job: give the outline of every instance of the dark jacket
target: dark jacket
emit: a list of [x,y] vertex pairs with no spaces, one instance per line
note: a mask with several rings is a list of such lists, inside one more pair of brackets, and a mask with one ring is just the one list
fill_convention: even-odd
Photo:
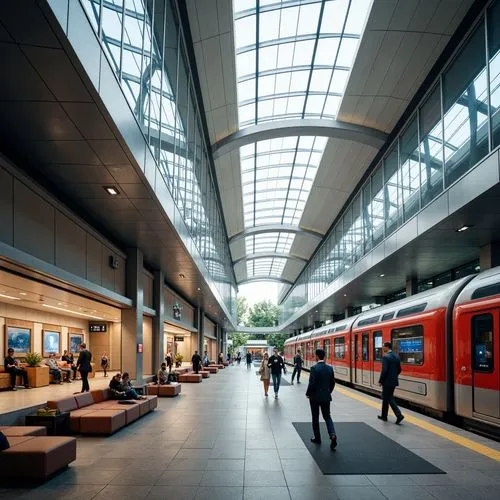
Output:
[[200,366],[202,359],[199,354],[194,354],[191,359],[193,366]]
[[80,352],[77,363],[78,370],[81,372],[88,373],[92,371],[91,368],[91,362],[92,356],[91,352],[85,349]]
[[324,362],[319,362],[311,367],[308,387],[306,393],[310,400],[319,403],[324,403],[332,401],[331,393],[334,390],[335,384],[334,372],[332,366],[328,365]]
[[294,357],[293,362],[295,367],[296,366],[297,368],[301,368],[303,363],[303,361],[301,355],[297,354]]
[[379,380],[379,383],[383,385],[383,386],[394,387],[398,386],[398,376],[401,372],[401,364],[399,356],[392,351],[390,351],[382,357],[382,369]]
[[272,355],[269,359],[268,363],[268,367],[271,369],[271,373],[277,375],[281,373],[281,371],[286,372],[283,358],[280,356]]

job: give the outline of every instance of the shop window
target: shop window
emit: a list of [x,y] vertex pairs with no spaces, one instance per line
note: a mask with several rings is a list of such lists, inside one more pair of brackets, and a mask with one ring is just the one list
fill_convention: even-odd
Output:
[[334,358],[337,359],[344,359],[345,357],[345,338],[343,337],[339,337],[334,339]]
[[474,371],[485,372],[492,372],[494,365],[493,336],[493,318],[491,314],[483,314],[472,317],[472,366]]
[[382,349],[383,345],[382,338],[382,331],[378,331],[373,333],[373,343],[374,347],[373,354],[374,361],[381,361],[383,356],[383,352]]
[[362,335],[362,361],[369,361],[369,335],[370,334],[366,333]]
[[391,333],[392,343],[394,352],[398,353],[402,364],[423,365],[424,359],[424,330],[422,325],[414,325],[411,326],[393,329]]

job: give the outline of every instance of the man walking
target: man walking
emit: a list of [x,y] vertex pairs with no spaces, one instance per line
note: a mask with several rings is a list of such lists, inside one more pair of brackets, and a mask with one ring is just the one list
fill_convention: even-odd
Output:
[[249,352],[247,352],[246,357],[246,361],[247,369],[249,369],[251,368],[252,360],[252,354]]
[[278,394],[280,386],[281,378],[281,373],[283,369],[284,374],[286,371],[283,358],[279,354],[277,349],[273,349],[273,355],[269,359],[268,366],[271,370],[271,373],[274,387],[275,399],[278,399]]
[[89,392],[90,388],[88,380],[88,374],[92,371],[91,362],[92,356],[91,352],[86,349],[86,344],[82,343],[80,346],[80,352],[77,363],[77,367],[80,373],[82,381],[82,387],[81,392]]
[[197,374],[198,374],[200,369],[200,365],[202,360],[199,354],[198,355],[198,351],[195,351],[193,356],[192,357],[192,363],[193,371]]
[[295,375],[297,375],[297,383],[300,384],[300,378],[303,360],[302,359],[300,350],[297,350],[296,354],[293,359],[294,369],[292,374],[291,383],[293,386]]
[[331,394],[335,386],[335,381],[333,368],[325,363],[325,351],[322,349],[317,349],[315,353],[317,364],[311,367],[308,387],[306,393],[310,403],[312,418],[313,436],[310,441],[316,444],[321,444],[321,439],[319,423],[319,414],[320,410],[325,421],[330,439],[330,447],[333,451],[337,445],[337,439],[334,424],[331,417],[330,406],[332,399]]
[[392,342],[385,342],[383,348],[384,355],[382,359],[382,369],[379,380],[379,383],[382,387],[382,413],[377,417],[383,421],[387,421],[388,417],[388,412],[389,404],[396,417],[396,424],[400,424],[404,418],[397,404],[393,395],[395,389],[398,385],[398,377],[401,372],[401,364],[399,356],[392,351]]

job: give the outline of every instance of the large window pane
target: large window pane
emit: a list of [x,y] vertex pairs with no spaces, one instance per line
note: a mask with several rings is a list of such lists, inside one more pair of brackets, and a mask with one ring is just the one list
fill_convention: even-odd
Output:
[[384,162],[384,177],[385,183],[384,188],[385,198],[384,213],[386,237],[389,235],[398,227],[400,214],[399,207],[400,202],[399,183],[398,158],[398,154],[397,143],[396,145],[386,158]]
[[373,245],[375,246],[383,240],[384,236],[384,197],[383,174],[383,169],[381,165],[371,178],[371,194],[372,198],[371,207],[373,235]]
[[491,95],[490,99],[492,128],[493,147],[500,145],[500,1],[496,1],[487,13],[488,17],[488,37],[489,59],[490,83],[490,91]]
[[372,228],[371,205],[371,186],[369,181],[363,188],[362,197],[362,210],[364,237],[363,235],[364,245],[364,253],[368,252],[372,247]]
[[401,137],[400,142],[401,180],[403,208],[404,212],[404,220],[408,220],[419,210],[420,200],[420,174],[418,144],[418,129],[416,117],[414,117]]
[[420,127],[420,179],[421,187],[422,207],[424,206],[437,196],[443,190],[443,152],[440,87],[438,84],[431,93],[419,111]]
[[445,184],[449,185],[456,180],[479,161],[488,152],[487,99],[487,87],[485,61],[485,39],[484,24],[480,23],[459,54],[443,77],[445,176]]

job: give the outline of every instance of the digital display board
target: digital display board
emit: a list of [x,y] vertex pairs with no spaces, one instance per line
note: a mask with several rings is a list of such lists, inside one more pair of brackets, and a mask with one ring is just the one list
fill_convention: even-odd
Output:
[[90,323],[89,326],[89,332],[94,333],[106,333],[107,331],[107,324],[105,323]]

